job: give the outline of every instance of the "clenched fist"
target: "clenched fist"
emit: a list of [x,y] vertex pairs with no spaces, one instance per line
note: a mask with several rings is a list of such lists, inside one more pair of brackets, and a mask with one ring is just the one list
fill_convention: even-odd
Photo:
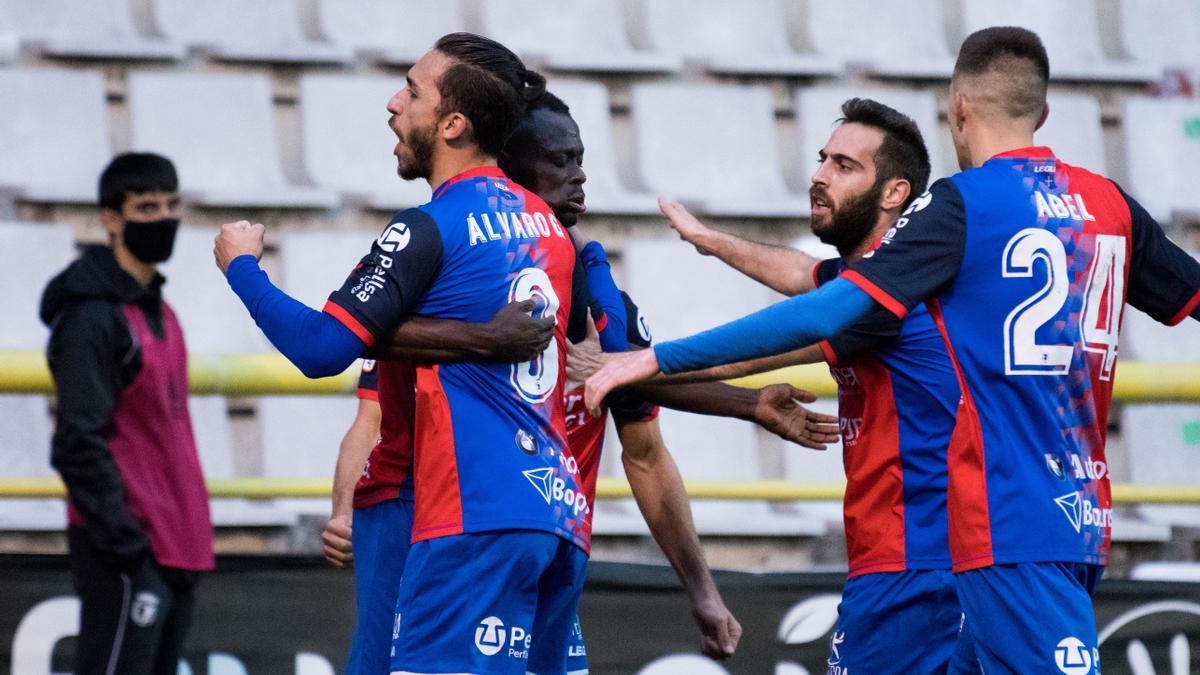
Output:
[[263,242],[265,227],[261,222],[252,224],[248,221],[242,220],[223,224],[215,240],[214,252],[215,262],[224,275],[231,261],[239,256],[249,254],[260,260],[263,252]]

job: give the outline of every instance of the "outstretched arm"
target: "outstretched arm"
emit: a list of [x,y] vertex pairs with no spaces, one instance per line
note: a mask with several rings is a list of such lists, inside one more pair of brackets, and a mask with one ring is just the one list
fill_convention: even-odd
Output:
[[735,269],[780,293],[790,296],[804,293],[814,288],[813,270],[819,259],[790,247],[765,244],[751,241],[726,233],[711,229],[701,223],[679,203],[660,199],[659,203],[660,211],[681,238],[694,246],[699,253],[716,257]]
[[662,343],[650,350],[618,355],[587,381],[585,399],[588,410],[598,413],[602,401],[613,389],[648,379],[661,372],[672,373],[701,369],[783,353],[801,348],[836,334],[870,311],[875,301],[858,287],[843,279],[838,279],[808,294],[788,299],[735,321],[687,338]]
[[702,632],[701,651],[709,657],[723,659],[732,655],[736,649],[742,632],[741,626],[725,606],[708,567],[693,521],[687,494],[679,470],[663,442],[657,420],[618,423],[617,430],[622,446],[622,460],[634,497],[653,536],[679,577],[692,608],[693,615]]

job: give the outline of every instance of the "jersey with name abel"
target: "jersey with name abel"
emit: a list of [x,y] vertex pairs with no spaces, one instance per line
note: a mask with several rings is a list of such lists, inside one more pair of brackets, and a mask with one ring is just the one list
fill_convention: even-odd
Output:
[[341,288],[332,294],[325,308],[369,344],[412,315],[485,323],[508,302],[534,299],[534,316],[554,316],[557,322],[554,337],[548,348],[534,360],[520,364],[474,361],[417,367],[413,475],[416,496],[413,541],[464,533],[520,529],[549,531],[587,549],[587,500],[580,494],[577,462],[568,449],[564,419],[565,333],[570,306],[574,248],[566,231],[541,199],[508,180],[498,168],[486,167],[459,174],[437,188],[430,203],[397,213]]
[[939,181],[909,207],[875,252],[842,275],[900,317],[925,299],[962,382],[962,397],[948,454],[949,542],[956,572],[1003,563],[1037,562],[1107,563],[1112,515],[1105,441],[1118,353],[1118,333],[1126,302],[1165,323],[1178,322],[1200,285],[1200,265],[1170,241],[1140,206],[1108,179],[1058,160],[1047,147],[1030,147],[998,155],[981,166]]

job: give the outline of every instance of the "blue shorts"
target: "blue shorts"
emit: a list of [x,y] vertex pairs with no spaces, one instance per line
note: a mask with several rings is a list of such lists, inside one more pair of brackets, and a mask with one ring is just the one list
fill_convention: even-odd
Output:
[[414,505],[411,501],[393,499],[373,506],[353,510],[352,537],[357,607],[357,620],[348,658],[346,675],[376,675],[389,673],[391,642],[396,601],[406,559],[409,553]]
[[577,623],[576,615],[586,570],[587,556],[579,547],[548,532],[516,530],[509,531],[447,536],[418,542],[412,546],[397,602],[397,625],[391,667],[393,675],[455,673],[503,673],[545,675],[568,674],[568,655]]
[[955,575],[956,588],[965,613],[963,627],[951,666],[952,673],[1019,674],[1041,672],[1071,675],[1098,675],[1100,670],[1096,623],[1091,597],[1103,573],[1103,566],[1080,563],[1023,563],[986,567]]
[[866,673],[945,673],[957,640],[962,614],[956,593],[953,575],[949,570],[911,570],[901,572],[868,574],[847,580],[838,609],[839,618],[831,643],[826,672],[830,675]]

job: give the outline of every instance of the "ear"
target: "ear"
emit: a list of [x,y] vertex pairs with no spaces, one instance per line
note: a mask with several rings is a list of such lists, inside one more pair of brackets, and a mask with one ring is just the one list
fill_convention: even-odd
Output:
[[1044,124],[1048,117],[1050,111],[1048,102],[1044,104],[1040,117],[1037,122],[1034,129],[1035,131],[1041,128]]
[[124,223],[119,213],[112,209],[102,207],[100,210],[100,220],[102,225],[111,238],[123,235]]
[[880,208],[886,211],[900,208],[908,198],[912,191],[912,186],[908,180],[901,178],[894,178],[888,180],[885,185],[881,198]]
[[967,114],[968,103],[966,98],[961,91],[956,89],[951,94],[948,122],[960,132],[963,128]]
[[447,115],[440,121],[439,126],[440,132],[443,139],[448,144],[453,144],[459,141],[467,140],[471,131],[471,123],[462,113],[454,112]]

